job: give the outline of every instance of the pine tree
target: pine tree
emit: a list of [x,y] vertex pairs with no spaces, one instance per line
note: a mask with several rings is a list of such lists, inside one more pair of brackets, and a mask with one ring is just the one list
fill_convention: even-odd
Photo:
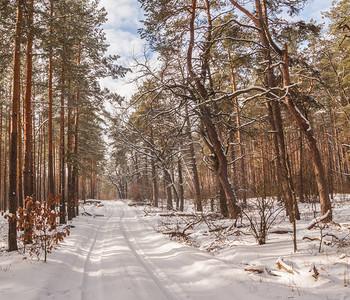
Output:
[[20,64],[21,48],[22,24],[23,18],[24,0],[17,0],[17,12],[15,34],[15,40],[13,62],[13,77],[12,94],[11,125],[10,155],[9,166],[9,210],[11,217],[9,220],[8,247],[9,251],[17,250],[17,223],[16,219],[17,201],[17,178],[18,138],[18,130],[17,125],[20,112],[19,108],[20,104]]

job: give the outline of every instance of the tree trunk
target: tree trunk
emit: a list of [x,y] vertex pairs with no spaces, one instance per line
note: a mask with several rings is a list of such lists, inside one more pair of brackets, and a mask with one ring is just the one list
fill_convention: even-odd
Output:
[[[201,111],[199,115],[201,122],[201,133],[208,147],[215,157],[215,162],[217,175],[222,185],[228,204],[229,211],[232,218],[237,218],[241,211],[240,207],[236,204],[237,200],[236,195],[229,181],[227,170],[227,160],[215,126],[212,121],[209,107],[203,103],[200,107]],[[190,23],[190,39],[187,54],[187,70],[195,84],[198,93],[204,101],[208,100],[208,93],[203,83],[205,80],[206,72],[209,67],[208,64],[210,48],[212,44],[211,37],[211,24],[209,8],[209,2],[206,0],[207,8],[208,22],[209,24],[207,34],[206,48],[202,54],[202,71],[200,77],[194,73],[192,66],[192,54],[194,46],[195,29],[196,7],[197,3],[196,0],[192,0]]]
[[50,0],[50,28],[49,32],[50,36],[49,55],[49,65],[48,88],[48,197],[47,202],[51,205],[51,209],[55,209],[54,201],[55,195],[54,177],[53,154],[53,50],[52,48],[53,28],[52,20],[53,16],[53,0]]
[[78,216],[78,144],[79,124],[79,112],[78,103],[80,95],[80,93],[78,90],[77,95],[77,102],[75,112],[74,134],[74,161],[72,175],[72,183],[74,191],[74,216]]
[[[22,33],[21,30],[23,15],[24,0],[17,0],[17,11],[15,31],[15,39],[13,61],[13,72],[12,95],[11,126],[10,152],[9,169],[9,213],[15,216],[17,209],[17,159],[18,155],[17,151],[18,135],[18,130],[17,126],[20,109],[19,111],[20,99],[20,70],[21,40]],[[11,251],[17,250],[17,221],[15,217],[9,219],[8,242],[8,250]]]
[[82,198],[84,205],[86,201],[86,177],[84,174],[82,177]]
[[189,148],[191,165],[193,177],[193,182],[195,193],[195,197],[194,201],[196,209],[199,211],[203,211],[201,195],[199,178],[198,174],[197,163],[193,142],[191,124],[189,115],[188,111],[188,107],[186,104],[185,110],[186,108],[187,135],[189,142]]
[[6,142],[4,146],[4,165],[3,186],[3,195],[4,205],[3,210],[7,210],[8,208],[8,196],[9,198],[8,191],[8,164],[10,153],[9,154],[10,148],[9,150],[10,144],[10,137],[11,133],[10,132],[11,128],[10,123],[10,117],[11,119],[10,113],[8,113],[8,117],[6,118],[6,122],[5,126],[8,130],[5,134],[5,140]]
[[[294,213],[293,211],[293,203],[296,202],[293,184],[288,167],[289,166],[289,162],[285,152],[285,144],[283,124],[281,116],[280,105],[275,101],[271,101],[271,103],[267,103],[270,123],[275,136],[274,139],[277,162],[277,170],[280,181],[282,185],[282,188],[285,199],[286,210],[291,222],[293,222],[293,214],[300,220],[298,209]],[[260,30],[259,34],[262,45],[265,46],[264,55],[265,60],[268,62],[266,77],[267,86],[271,88],[276,86],[276,80],[271,66],[272,64],[270,50],[269,51],[270,44],[266,36],[264,29],[264,22],[267,28],[267,16],[266,3],[263,1],[263,10],[260,4],[260,0],[255,1],[259,20],[258,21]],[[295,205],[296,209],[297,205]]]
[[7,126],[8,130],[7,135],[7,152],[5,156],[5,160],[9,162],[5,165],[5,168],[7,167],[7,173],[5,169],[5,172],[4,177],[5,187],[4,191],[6,192],[5,197],[5,210],[8,210],[9,208],[9,179],[10,172],[9,170],[10,166],[11,146],[11,115],[10,110],[8,115],[7,122]]
[[202,113],[207,135],[209,139],[210,143],[209,147],[215,156],[213,165],[226,197],[228,208],[231,218],[236,218],[239,216],[241,209],[237,204],[237,198],[234,190],[229,180],[227,171],[228,169],[227,159],[225,154],[221,143],[213,123],[208,115],[208,112],[204,110]]
[[[36,192],[37,200],[41,202],[39,203],[42,203],[42,175],[41,177],[42,171],[42,161],[43,159],[42,154],[43,142],[42,131],[44,127],[42,129],[38,129],[39,131],[38,139],[39,143],[37,146],[37,159],[36,170],[37,168],[36,177]],[[35,122],[32,123],[35,124]]]
[[180,204],[179,208],[181,212],[182,211],[184,210],[184,195],[183,180],[182,171],[181,156],[178,160],[178,172],[179,182],[180,200]]
[[18,140],[17,144],[18,152],[17,174],[17,190],[18,196],[17,200],[20,207],[23,207],[23,173],[22,175],[23,170],[23,166],[22,145],[22,131],[21,116],[20,107],[19,109],[19,113],[17,119],[18,125],[17,123],[18,132],[17,136]]
[[[269,119],[274,135],[275,135],[274,140],[276,156],[276,162],[278,181],[282,183],[282,187],[285,198],[286,209],[291,221],[293,221],[293,213],[298,216],[298,212],[293,184],[289,170],[289,164],[288,159],[285,154],[285,149],[283,127],[283,123],[281,118],[280,107],[276,101],[266,102]],[[268,88],[271,88],[276,86],[274,73],[273,72],[271,57],[270,52],[270,48],[275,46],[272,41],[268,37],[268,33],[267,29],[268,23],[267,9],[265,1],[255,0],[255,8],[257,15],[256,17],[234,0],[230,0],[231,3],[249,17],[254,23],[259,30],[259,39],[263,47],[264,59],[267,63],[267,71],[265,77],[265,83]],[[297,210],[293,212],[293,207]],[[274,97],[268,97],[272,99]]]
[[[317,144],[311,125],[305,117],[301,113],[295,105],[292,100],[292,99],[288,93],[285,99],[286,104],[289,111],[295,121],[300,128],[303,132],[307,140],[313,164],[316,182],[318,189],[320,201],[321,209],[321,215],[325,215],[330,210],[328,217],[323,221],[328,222],[332,220],[332,211],[331,202],[329,196],[328,186],[319,150],[318,149]],[[287,45],[285,45],[283,50],[282,57],[283,62],[282,67],[283,83],[284,87],[290,86],[289,64],[288,57],[288,52]]]
[[152,159],[152,189],[153,201],[153,205],[154,207],[158,207],[158,191],[157,176],[156,167],[154,159]]
[[175,167],[172,161],[171,165],[172,163],[171,176],[172,186],[174,193],[174,195],[176,206],[177,211],[179,208],[180,198],[178,193],[177,188],[175,184],[175,178],[174,169]]
[[[78,215],[78,181],[79,183],[78,174],[78,145],[79,123],[79,110],[80,96],[80,92],[79,83],[78,83],[76,95],[75,111],[74,130],[74,160],[72,174],[72,186],[74,190],[73,194],[74,196],[73,205],[74,203],[73,215],[74,217]],[[79,43],[78,49],[77,66],[80,66],[80,63],[81,47]]]
[[218,177],[217,178],[218,191],[220,206],[220,210],[221,214],[225,217],[228,217],[229,215],[228,206],[227,208],[227,203],[224,190],[223,189],[222,185]]
[[304,201],[305,203],[304,190],[304,185],[303,180],[304,182],[303,173],[303,135],[301,130],[300,129],[299,138],[299,201],[303,203]]
[[295,191],[294,187],[289,159],[286,153],[285,139],[283,125],[280,108],[279,104],[273,101],[272,106],[274,121],[275,126],[276,124],[276,133],[278,142],[277,144],[279,148],[278,152],[280,156],[281,170],[281,176],[284,193],[286,197],[286,201],[287,211],[289,211],[290,221],[293,222],[293,213],[297,220],[300,220],[300,215],[297,203]]
[[0,108],[0,211],[4,210],[3,209],[3,195],[2,176],[2,171],[4,167],[3,161],[2,158],[2,153],[3,145],[2,138],[3,114],[3,106],[1,103]]
[[[152,187],[153,205],[154,207],[158,207],[158,199],[159,195],[157,179],[156,165],[156,161],[153,157],[151,160],[152,178]],[[153,134],[153,129],[151,126],[150,130],[151,138],[151,142],[152,146],[154,145]]]
[[60,123],[60,139],[59,162],[59,182],[60,204],[60,224],[66,224],[66,213],[65,192],[65,139],[64,132],[65,128],[64,127],[65,113],[64,109],[65,91],[65,68],[64,64],[65,64],[64,58],[62,58],[62,62],[61,85],[61,91]]
[[94,193],[95,195],[94,186],[94,160],[92,157],[90,165],[90,198],[93,199],[94,199]]
[[[245,161],[244,154],[245,156],[242,138],[241,129],[240,109],[239,106],[238,97],[235,97],[234,102],[235,109],[236,115],[237,138],[237,139],[239,147],[240,163],[241,187],[242,191],[242,201],[245,205],[246,204],[247,192],[246,173],[245,168]],[[229,52],[230,66],[231,74],[232,88],[233,93],[237,90],[236,86],[234,69],[233,68],[232,61]]]
[[331,156],[331,152],[329,143],[328,136],[325,123],[324,116],[322,115],[323,132],[324,138],[324,144],[326,145],[327,161],[327,167],[328,181],[329,191],[331,195],[331,199],[334,199],[333,192],[334,192],[333,179],[333,168]]
[[[32,165],[33,189],[33,195],[34,195],[36,200],[39,201],[37,190],[37,177],[36,158],[37,160],[35,153],[36,155],[36,148],[37,146],[34,138],[35,132],[36,134],[35,120],[36,119],[32,118]],[[32,116],[36,115],[35,114],[35,105],[33,105],[32,108]],[[35,99],[35,96],[33,96],[33,99]]]
[[23,175],[24,198],[30,197],[34,198],[34,180],[33,147],[33,133],[32,100],[31,101],[32,94],[32,59],[33,37],[33,26],[34,4],[34,0],[29,0],[28,23],[27,45],[26,54],[26,82],[25,91],[23,112],[24,118],[24,168]]
[[[71,89],[70,87],[71,85],[69,80],[68,87],[68,96],[67,123],[67,151],[68,163],[67,161],[68,169],[68,204],[67,202],[68,206],[67,208],[68,212],[68,220],[72,220],[73,219],[74,211],[74,206],[73,202],[74,196],[74,187],[72,181],[72,153],[73,149],[72,140],[72,123],[71,116],[72,112],[71,105],[72,105],[71,100]],[[92,198],[94,198],[93,195]]]
[[171,184],[172,184],[170,173],[166,170],[164,168],[164,180],[167,197],[167,210],[171,210],[173,209],[172,196]]

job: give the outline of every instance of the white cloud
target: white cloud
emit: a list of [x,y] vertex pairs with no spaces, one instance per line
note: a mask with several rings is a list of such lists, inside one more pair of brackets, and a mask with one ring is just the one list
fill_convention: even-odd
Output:
[[129,75],[125,78],[123,78],[118,80],[114,80],[110,77],[101,79],[100,81],[101,85],[107,88],[112,92],[115,92],[120,95],[129,99],[136,91],[137,87],[135,83],[130,82],[132,75]]
[[[101,0],[99,5],[105,7],[108,14],[108,21],[103,27],[106,34],[107,42],[110,46],[108,50],[108,54],[117,55],[121,57],[119,61],[120,64],[126,67],[131,67],[133,63],[132,56],[139,57],[142,55],[145,42],[141,40],[136,30],[141,26],[139,19],[143,16],[137,0]],[[101,85],[108,88],[110,90],[128,98],[136,91],[136,85],[129,82],[132,81],[133,74],[129,73],[124,79],[113,80],[112,78],[105,78],[100,80]]]
[[110,45],[108,52],[110,54],[116,54],[121,56],[121,61],[124,63],[129,63],[130,59],[133,55],[139,56],[142,53],[145,41],[141,40],[138,35],[127,32],[117,28],[109,28],[105,29],[107,41]]
[[302,13],[302,16],[308,21],[312,18],[318,22],[323,22],[321,12],[323,12],[329,9],[331,5],[332,1],[328,0],[319,0],[315,1],[315,0],[308,3]]
[[135,30],[139,25],[139,18],[140,12],[139,5],[137,0],[101,0],[100,5],[105,7],[108,14],[108,19],[107,26],[118,28],[125,28],[128,30]]

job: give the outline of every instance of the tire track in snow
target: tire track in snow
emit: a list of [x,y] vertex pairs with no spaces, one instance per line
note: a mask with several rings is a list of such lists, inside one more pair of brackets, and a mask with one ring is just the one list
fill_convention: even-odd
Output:
[[[91,267],[91,263],[93,254],[95,254],[96,243],[101,233],[101,230],[102,226],[105,227],[110,217],[109,215],[102,223],[101,221],[95,232],[95,234],[93,242],[91,245],[86,258],[83,273],[83,278],[81,288],[81,298],[82,300],[86,300],[88,298],[87,293],[88,289],[85,287],[87,287],[87,283],[90,276],[90,272],[89,267]],[[101,252],[99,255],[99,262],[101,265],[101,259],[102,259],[101,255],[103,250],[103,244],[101,248]],[[95,276],[95,278],[99,278],[102,283],[102,279],[101,276]],[[103,288],[102,288],[98,291],[100,291],[100,296],[101,294],[103,295]],[[100,267],[99,271],[102,271]],[[102,297],[103,300],[103,296]]]
[[[163,280],[160,279],[156,274],[162,273],[150,261],[146,261],[146,255],[138,245],[137,241],[133,238],[131,238],[126,229],[123,223],[123,219],[125,215],[124,207],[120,206],[122,213],[120,217],[119,226],[120,226],[120,230],[128,246],[135,257],[140,264],[146,271],[167,299],[182,299],[189,298],[177,284],[173,281],[171,291],[169,288],[165,288],[161,281],[165,280],[170,281],[165,274],[162,274]],[[133,245],[132,239],[135,243]]]
[[[60,263],[60,266],[64,265],[64,267],[60,269],[60,278],[67,280],[73,283],[81,280],[81,276],[83,276],[84,269],[86,265],[86,258],[84,261],[80,261],[80,257],[84,257],[87,252],[85,245],[89,245],[90,240],[95,240],[97,232],[92,230],[89,230],[87,235],[81,235],[79,239],[75,239],[74,244],[63,242],[59,247],[61,251],[57,251],[60,255],[60,259],[55,261],[55,263]],[[44,286],[40,290],[37,299],[46,300],[78,299],[82,292],[82,286],[72,284],[71,286],[60,289],[56,289],[57,281],[56,273],[52,273],[47,279]],[[77,279],[72,273],[82,273]],[[72,239],[72,236],[68,237]],[[52,260],[51,256],[49,260]]]

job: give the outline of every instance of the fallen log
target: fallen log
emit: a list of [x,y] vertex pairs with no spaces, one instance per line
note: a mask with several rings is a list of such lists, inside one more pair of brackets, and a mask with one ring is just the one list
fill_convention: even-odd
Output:
[[164,217],[175,217],[179,216],[184,217],[193,217],[197,216],[196,214],[192,213],[182,213],[174,212],[172,213],[163,213],[159,214],[159,216]]
[[184,237],[188,238],[188,234],[182,232],[176,231],[169,231],[167,232],[163,232],[162,234],[166,235],[170,235],[172,237],[176,236],[177,237]]
[[315,280],[317,280],[319,275],[319,273],[315,265],[316,264],[312,264],[309,271],[310,272],[314,273],[312,275],[313,278],[314,276]]
[[293,270],[292,266],[290,266],[283,261],[282,258],[278,258],[277,262],[276,262],[278,269],[282,269],[289,273],[293,275],[295,275],[295,270]]
[[326,214],[322,216],[318,217],[314,219],[308,224],[306,228],[309,230],[310,230],[317,224],[321,222],[327,218],[330,213],[330,210],[328,210]]
[[245,268],[247,269],[243,269],[248,272],[257,273],[259,274],[264,273],[264,270],[260,268]]
[[318,241],[320,241],[320,238],[311,238],[307,236],[305,236],[301,239],[303,240]]
[[293,231],[287,230],[274,230],[276,231],[272,231],[269,233],[282,234],[293,233],[291,232]]
[[230,226],[221,226],[223,227],[219,227],[212,229],[210,229],[209,232],[216,232],[224,230],[228,228]]

